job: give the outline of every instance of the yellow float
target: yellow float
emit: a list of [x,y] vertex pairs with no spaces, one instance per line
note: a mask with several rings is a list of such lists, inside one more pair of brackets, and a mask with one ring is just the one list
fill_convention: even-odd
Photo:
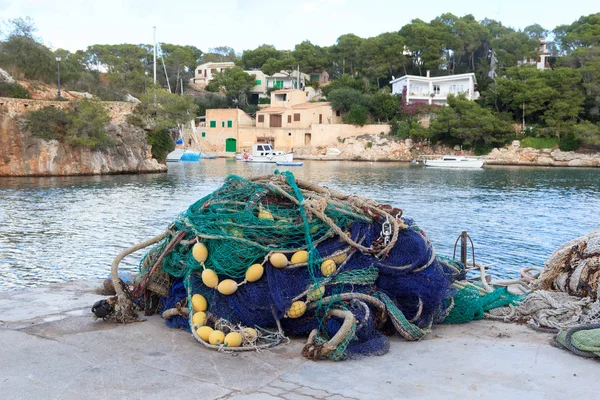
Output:
[[248,327],[243,329],[243,332],[245,340],[249,342],[253,342],[257,337],[258,335],[257,331],[253,328]]
[[208,342],[213,345],[219,345],[224,343],[225,336],[223,332],[218,330],[214,330],[214,331],[210,333]]
[[196,330],[197,335],[204,341],[207,342],[209,341],[210,334],[214,331],[213,328],[212,328],[208,326],[202,326]]
[[259,219],[263,219],[274,220],[274,218],[272,214],[269,211],[260,209],[258,216]]
[[230,332],[230,333],[226,335],[224,339],[224,343],[229,347],[237,347],[241,346],[243,338],[241,333],[237,332]]
[[341,265],[346,259],[347,258],[347,254],[346,253],[342,253],[338,255],[330,258],[332,259],[330,260],[334,261],[337,266]]
[[221,294],[226,295],[230,295],[236,292],[238,287],[238,286],[237,282],[231,279],[226,279],[219,283],[217,289]]
[[212,288],[216,288],[219,283],[218,277],[216,273],[212,270],[210,269],[204,269],[201,276],[203,282],[207,287]]
[[307,262],[308,258],[308,252],[304,250],[302,250],[293,254],[291,258],[291,263],[294,264],[304,263]]
[[280,268],[285,268],[289,263],[289,262],[286,256],[282,253],[274,253],[270,256],[269,260],[272,265],[277,268],[282,269]]
[[328,276],[332,274],[336,271],[336,265],[334,261],[330,259],[326,259],[321,265],[321,271],[324,276]]
[[208,250],[205,245],[199,242],[195,243],[192,249],[192,254],[194,259],[200,263],[201,263],[205,262],[208,256]]
[[207,309],[207,300],[202,295],[198,294],[194,294],[192,297],[192,307],[194,312],[202,311],[206,311]]
[[302,316],[305,313],[306,309],[306,305],[304,302],[300,301],[295,301],[297,302],[293,302],[289,309],[287,310],[286,315],[287,317],[292,318],[298,318]]
[[202,326],[206,324],[207,320],[207,317],[205,312],[200,311],[193,314],[192,319],[192,324],[194,325],[198,325]]
[[245,279],[249,282],[254,282],[259,280],[262,276],[264,272],[264,267],[260,264],[254,264],[249,267],[247,271],[246,270]]
[[313,302],[311,301],[316,301],[322,298],[325,292],[325,288],[324,286],[320,286],[315,288],[314,288],[307,293],[307,300]]

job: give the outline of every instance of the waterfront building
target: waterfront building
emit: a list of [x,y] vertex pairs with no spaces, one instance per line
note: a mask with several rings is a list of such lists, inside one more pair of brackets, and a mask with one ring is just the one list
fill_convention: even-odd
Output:
[[449,94],[464,94],[470,100],[475,100],[479,98],[479,94],[476,90],[477,81],[474,73],[468,73],[435,77],[431,77],[428,70],[426,76],[406,75],[395,79],[390,82],[392,86],[392,94],[398,95],[402,95],[406,104],[426,104],[443,106],[447,105],[447,98]]

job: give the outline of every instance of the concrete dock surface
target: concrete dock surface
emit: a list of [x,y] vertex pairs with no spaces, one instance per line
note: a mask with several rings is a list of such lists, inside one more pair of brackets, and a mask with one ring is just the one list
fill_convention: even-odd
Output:
[[74,282],[18,291],[0,292],[0,399],[176,399],[286,400],[409,399],[564,399],[595,396],[600,392],[600,362],[582,358],[549,345],[550,334],[536,332],[525,326],[492,321],[478,321],[462,325],[438,325],[421,342],[408,342],[398,337],[391,338],[391,351],[383,356],[340,362],[306,360],[300,354],[304,341],[299,338],[265,351],[230,354],[216,352],[203,347],[186,331],[169,329],[160,316],[149,317],[143,322],[120,325],[92,319],[91,304],[104,297],[94,293],[100,282]]

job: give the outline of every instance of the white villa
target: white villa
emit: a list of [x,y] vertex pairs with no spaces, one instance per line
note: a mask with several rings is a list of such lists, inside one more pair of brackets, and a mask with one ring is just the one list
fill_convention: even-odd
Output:
[[212,75],[218,72],[221,72],[226,69],[236,65],[232,62],[210,62],[198,66],[195,71],[195,75],[191,82],[201,85],[199,86],[206,86],[212,79]]
[[447,96],[450,94],[459,94],[464,93],[469,100],[475,100],[479,98],[479,94],[476,90],[477,81],[474,73],[470,73],[435,77],[430,77],[427,70],[427,76],[423,77],[422,76],[408,75],[395,79],[390,82],[392,86],[392,94],[404,95],[406,104],[424,103],[436,105],[447,105]]
[[538,70],[550,69],[550,65],[548,61],[550,54],[547,49],[547,44],[545,39],[540,39],[540,44],[538,50],[538,54],[537,58],[526,57],[522,61],[518,61],[518,66],[529,65],[535,65]]

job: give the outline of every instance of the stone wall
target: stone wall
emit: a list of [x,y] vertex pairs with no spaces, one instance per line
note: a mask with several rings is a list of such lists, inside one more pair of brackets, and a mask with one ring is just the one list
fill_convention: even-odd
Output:
[[109,132],[117,143],[108,149],[97,152],[85,147],[73,147],[54,140],[45,140],[33,137],[26,132],[22,132],[19,116],[26,112],[49,106],[64,108],[68,106],[68,102],[0,98],[0,176],[34,176],[79,175],[129,173],[164,172],[168,168],[151,157],[151,146],[147,144],[145,131],[123,123],[125,118],[133,109],[134,105],[122,102],[105,102],[106,106],[113,120],[109,127]]
[[600,167],[600,153],[595,153],[591,154],[572,152],[573,151],[565,152],[558,149],[545,149],[521,148],[517,146],[511,146],[507,148],[494,149],[486,157],[486,164],[491,165],[519,165],[542,166],[569,167]]

